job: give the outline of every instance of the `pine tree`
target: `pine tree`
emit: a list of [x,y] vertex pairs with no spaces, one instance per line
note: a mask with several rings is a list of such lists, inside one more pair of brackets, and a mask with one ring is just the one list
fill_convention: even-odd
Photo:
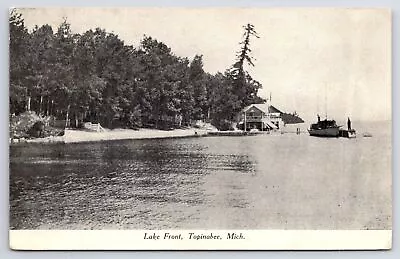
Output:
[[240,50],[236,55],[237,60],[234,64],[229,72],[229,76],[232,80],[233,88],[234,93],[238,96],[238,100],[237,107],[234,109],[238,110],[256,101],[259,101],[259,97],[257,97],[257,92],[262,86],[259,82],[253,79],[245,69],[245,65],[252,66],[254,67],[254,59],[251,55],[250,41],[252,37],[259,38],[259,37],[252,24],[248,24],[243,26],[244,30],[243,39],[240,43]]
[[28,73],[27,54],[28,55],[27,47],[29,44],[29,38],[30,36],[25,26],[24,20],[22,16],[16,9],[12,9],[10,13],[9,22],[10,43],[9,41],[10,54],[10,113],[20,113],[30,108],[30,95],[27,87],[28,83],[26,80]]
[[203,69],[203,64],[202,55],[196,55],[193,59],[189,67],[189,81],[193,91],[193,98],[194,104],[192,113],[195,120],[205,119],[207,115],[208,106],[207,105],[207,93],[206,74]]

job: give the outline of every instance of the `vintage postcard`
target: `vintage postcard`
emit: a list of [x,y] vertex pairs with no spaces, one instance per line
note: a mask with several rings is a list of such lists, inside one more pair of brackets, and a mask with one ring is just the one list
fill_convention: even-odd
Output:
[[391,13],[389,9],[299,8],[143,8],[11,8],[9,16],[9,110],[10,248],[18,250],[114,249],[121,250],[284,250],[390,249],[392,244]]

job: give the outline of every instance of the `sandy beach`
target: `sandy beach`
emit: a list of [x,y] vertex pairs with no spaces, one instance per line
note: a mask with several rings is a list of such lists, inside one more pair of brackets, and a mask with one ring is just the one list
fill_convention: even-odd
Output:
[[52,136],[43,138],[27,139],[10,139],[10,144],[27,143],[77,143],[86,142],[107,141],[114,140],[137,139],[171,138],[192,137],[203,136],[207,135],[207,131],[202,129],[197,129],[192,128],[188,129],[178,129],[166,131],[165,130],[147,129],[131,130],[133,129],[118,129],[110,130],[106,129],[105,131],[98,132],[92,131],[80,130],[66,129],[64,136]]
[[[66,129],[63,136],[52,136],[43,138],[25,139],[10,139],[10,144],[33,143],[44,143],[42,144],[50,143],[81,143],[86,142],[109,141],[116,140],[139,139],[175,138],[188,137],[195,137],[211,135],[219,135],[217,130],[210,131],[205,129],[192,128],[184,129],[165,130],[149,129],[142,128],[138,130],[126,129],[112,129],[114,130],[106,129],[98,132],[94,131],[77,129]],[[237,135],[235,133],[240,135],[241,131],[225,131],[226,135]],[[289,130],[283,131],[272,131],[280,134],[283,133],[295,133]],[[255,132],[251,135],[261,134],[265,134],[268,132]]]
[[177,129],[168,131],[152,129],[141,129],[137,130],[125,129],[115,129],[113,130],[107,130],[100,132],[94,132],[78,130],[66,130],[63,139],[63,143],[77,143],[81,142],[104,141],[112,140],[135,139],[142,139],[165,138],[176,138],[180,137],[201,136],[208,134],[205,130],[193,129]]

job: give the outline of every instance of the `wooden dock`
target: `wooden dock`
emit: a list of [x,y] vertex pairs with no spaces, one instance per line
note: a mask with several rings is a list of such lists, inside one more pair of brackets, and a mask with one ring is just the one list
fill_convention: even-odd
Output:
[[208,134],[210,136],[247,136],[259,134],[261,132],[257,132],[241,131],[209,131]]

